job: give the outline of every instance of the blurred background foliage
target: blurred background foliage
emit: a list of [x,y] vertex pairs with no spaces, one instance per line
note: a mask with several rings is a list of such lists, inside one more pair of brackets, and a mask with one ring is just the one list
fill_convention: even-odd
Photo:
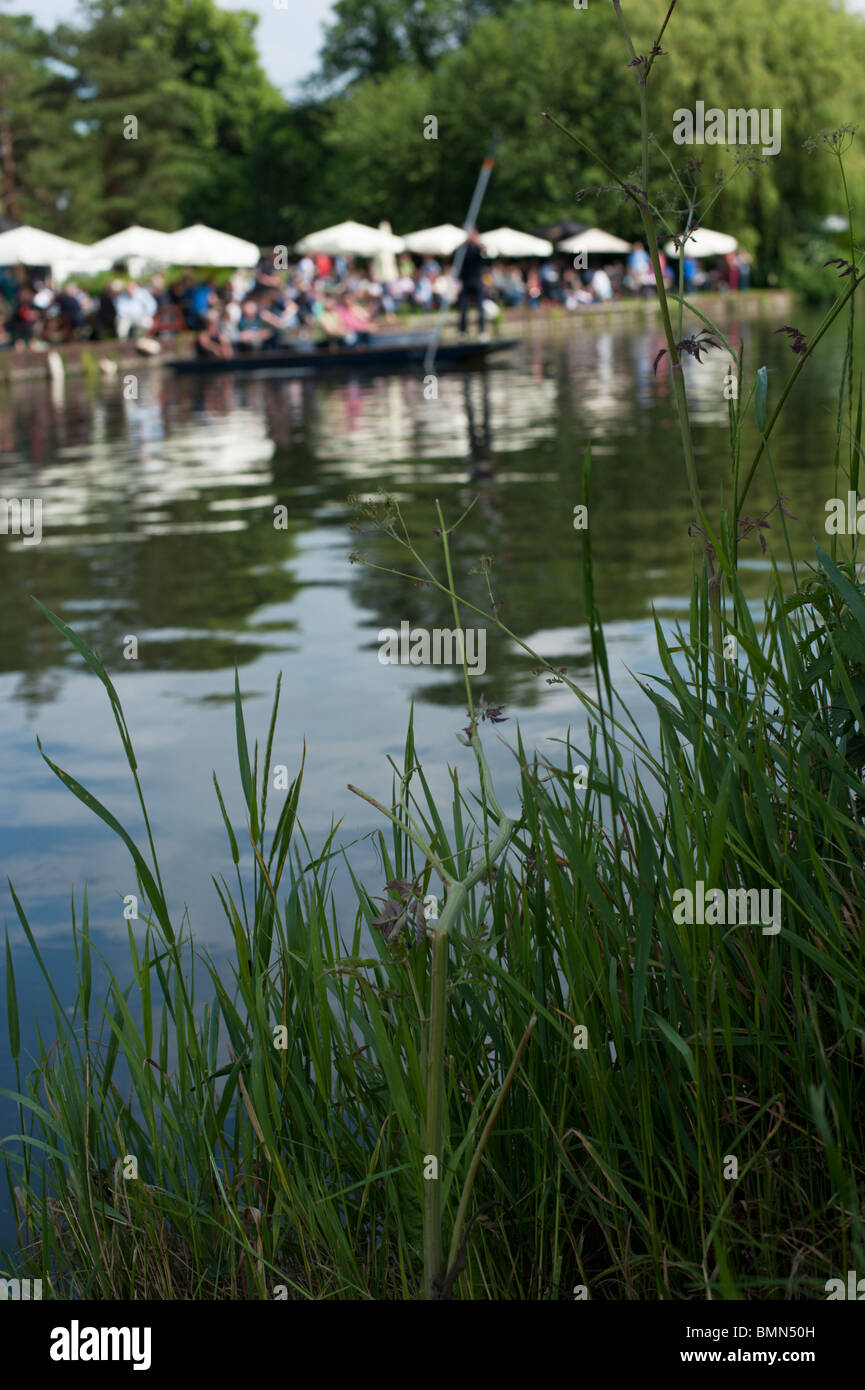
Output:
[[[73,20],[44,33],[26,16],[0,15],[0,214],[82,240],[95,239],[136,220],[168,231],[199,218],[262,244],[290,244],[308,231],[350,217],[373,223],[388,217],[397,231],[463,219],[480,162],[494,130],[501,134],[496,170],[485,204],[484,222],[529,228],[565,218],[597,223],[627,237],[637,232],[632,208],[613,192],[577,201],[578,190],[606,185],[606,174],[540,118],[546,108],[589,141],[622,176],[632,170],[638,125],[635,80],[611,6],[594,2],[585,10],[533,0],[339,0],[322,46],[318,69],[293,102],[286,99],[265,76],[256,47],[256,14],[220,10],[213,0],[83,0]],[[677,147],[672,143],[673,111],[682,106],[782,108],[782,153],[738,172],[713,208],[709,225],[734,233],[755,256],[754,284],[782,282],[820,293],[820,271],[811,272],[814,227],[828,213],[843,214],[833,162],[803,144],[819,131],[854,121],[865,97],[865,22],[825,0],[736,0],[696,5],[681,1],[653,77],[650,114],[653,132],[679,171],[699,156],[699,197],[735,171],[737,154],[723,146]],[[639,51],[649,51],[668,0],[641,0],[628,15]],[[865,163],[854,142],[846,163],[854,208],[865,190]],[[684,201],[670,179],[667,212],[675,223]],[[128,114],[138,117],[138,140],[120,139]],[[424,116],[438,119],[438,139],[424,139]],[[656,176],[666,163],[655,148]]]

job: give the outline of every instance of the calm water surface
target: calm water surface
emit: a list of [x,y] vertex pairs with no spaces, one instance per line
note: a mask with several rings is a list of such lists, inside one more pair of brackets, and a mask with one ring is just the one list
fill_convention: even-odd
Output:
[[[591,684],[587,634],[581,619],[580,538],[572,524],[587,441],[595,459],[590,517],[598,605],[605,621],[614,677],[623,692],[634,689],[628,672],[655,672],[652,608],[670,624],[685,614],[693,545],[687,537],[689,506],[669,379],[651,368],[663,340],[654,329],[628,324],[587,328],[575,317],[558,336],[534,332],[507,361],[479,371],[439,376],[439,399],[427,401],[419,376],[320,383],[281,379],[173,379],[169,373],[141,371],[138,400],[124,400],[122,382],[73,382],[61,394],[38,382],[9,387],[0,399],[0,496],[43,498],[43,540],[37,547],[0,537],[0,918],[10,926],[26,1043],[32,1043],[34,1011],[47,1018],[45,990],[22,942],[5,878],[11,877],[56,980],[69,979],[71,894],[87,888],[94,939],[112,965],[122,970],[127,949],[121,897],[136,890],[128,855],[111,833],[59,784],[35,745],[86,785],[138,838],[142,822],[102,686],[29,601],[35,594],[98,648],[119,691],[134,741],[168,895],[178,922],[186,909],[198,943],[220,957],[230,937],[211,879],[232,869],[211,778],[215,769],[239,835],[245,821],[234,755],[233,672],[238,667],[249,733],[264,741],[277,673],[284,675],[275,757],[293,776],[308,746],[300,820],[315,848],[336,821],[360,876],[375,889],[382,878],[367,834],[382,822],[346,789],[348,781],[387,801],[391,779],[388,756],[400,759],[412,699],[418,749],[432,786],[449,806],[448,762],[473,786],[474,758],[453,736],[466,722],[461,673],[450,668],[384,666],[377,660],[380,628],[452,626],[450,613],[431,590],[349,561],[351,551],[382,566],[411,567],[395,545],[374,528],[353,529],[354,505],[384,491],[397,498],[425,560],[441,569],[434,499],[450,521],[479,499],[453,541],[457,589],[489,607],[478,561],[493,555],[492,584],[505,621],[540,653]],[[812,535],[824,540],[825,501],[833,492],[834,403],[843,328],[806,371],[771,450],[798,557],[809,558]],[[473,684],[510,717],[484,738],[505,809],[516,810],[513,746],[518,722],[526,741],[555,757],[569,724],[579,744],[585,723],[569,691],[532,672],[532,660],[492,628],[487,632],[486,670]],[[706,502],[718,497],[728,477],[724,355],[714,352],[701,364],[685,360]],[[750,369],[766,363],[776,395],[795,361],[775,321],[729,326],[734,347],[743,336]],[[771,556],[786,561],[780,528],[772,524],[766,559],[753,537],[743,548],[745,579],[756,602],[764,590]],[[776,500],[764,468],[745,509],[756,516]],[[351,898],[339,874],[334,889],[347,931],[354,921]],[[0,1033],[0,1085],[10,1085],[5,1022]],[[127,635],[138,637],[138,661],[122,658]],[[637,690],[630,704],[639,721],[647,717],[647,703]],[[9,1106],[0,1100],[0,1135],[10,1132]],[[288,508],[287,529],[273,526],[277,505]]]

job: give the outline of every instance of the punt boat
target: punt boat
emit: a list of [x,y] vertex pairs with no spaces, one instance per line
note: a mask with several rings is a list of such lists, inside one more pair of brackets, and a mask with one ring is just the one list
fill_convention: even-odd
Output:
[[[206,375],[229,372],[311,375],[360,371],[391,372],[423,366],[432,340],[427,333],[422,336],[381,337],[368,346],[315,349],[306,344],[297,347],[238,354],[228,359],[208,358],[172,359],[167,363],[176,373],[186,375]],[[469,340],[440,343],[435,351],[434,370],[446,370],[476,363],[517,346],[518,339],[490,341]]]

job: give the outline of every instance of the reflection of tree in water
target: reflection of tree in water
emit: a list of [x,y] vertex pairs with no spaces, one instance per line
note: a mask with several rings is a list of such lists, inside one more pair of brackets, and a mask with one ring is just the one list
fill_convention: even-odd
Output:
[[[141,373],[138,401],[124,402],[122,380],[69,380],[62,409],[41,382],[10,386],[0,413],[0,497],[43,497],[43,545],[23,547],[18,537],[0,537],[0,672],[23,672],[20,694],[30,702],[54,698],[54,666],[71,659],[60,638],[31,608],[32,592],[82,630],[116,670],[127,632],[149,643],[148,664],[180,670],[210,670],[248,661],[273,641],[285,646],[289,606],[329,545],[313,536],[301,562],[298,543],[311,532],[333,531],[337,554],[356,548],[378,564],[404,568],[406,555],[379,532],[349,537],[347,496],[396,495],[426,560],[441,574],[441,548],[433,533],[437,497],[450,524],[476,499],[453,544],[457,587],[487,613],[490,600],[479,569],[482,556],[493,555],[492,587],[509,627],[539,644],[552,663],[579,675],[582,625],[579,534],[571,527],[587,441],[594,447],[590,524],[597,604],[608,624],[647,623],[652,598],[664,614],[687,589],[692,555],[687,536],[689,505],[677,448],[674,404],[651,375],[653,328],[589,331],[575,317],[559,340],[539,335],[504,365],[439,376],[439,400],[426,400],[420,374],[341,382],[220,377],[172,379],[167,373]],[[346,565],[342,581],[358,606],[358,637],[374,657],[376,632],[406,619],[416,626],[450,628],[453,618],[442,596],[385,574]],[[791,429],[775,442],[779,483],[784,469],[804,536],[824,520],[822,472],[804,461],[831,457],[823,417],[804,395],[791,401]],[[526,705],[549,689],[499,631],[488,628],[487,674],[476,681],[489,697]],[[720,382],[702,378],[706,425],[697,432],[698,464],[709,486],[726,474],[725,431],[710,422],[710,395]],[[447,668],[422,675],[424,699],[461,700],[460,676]],[[750,329],[770,370],[787,368],[771,326]],[[823,400],[834,366],[815,365],[810,387]],[[273,504],[288,508],[288,530],[273,527]],[[262,606],[272,606],[267,627],[254,620]],[[775,500],[755,492],[754,512]]]
[[[121,657],[124,636],[138,635],[148,670],[203,671],[247,664],[269,649],[282,648],[293,625],[285,616],[265,627],[252,621],[262,607],[291,604],[300,585],[287,568],[297,553],[297,521],[290,516],[288,529],[274,528],[273,474],[266,462],[274,448],[259,426],[260,439],[249,426],[248,411],[263,413],[254,388],[210,393],[200,415],[181,405],[179,418],[172,382],[142,378],[139,399],[125,400],[119,383],[73,383],[66,411],[53,413],[43,387],[20,395],[20,412],[8,425],[24,462],[2,472],[5,495],[43,497],[43,544],[23,547],[19,538],[1,537],[0,590],[4,596],[0,671],[23,672],[17,697],[36,704],[55,698],[61,682],[50,673],[76,658],[29,602],[31,592],[65,618],[101,653],[109,670],[129,669]],[[46,421],[39,439],[51,439],[49,479],[21,435],[42,409]]]
[[[461,608],[460,626],[486,629],[486,672],[471,678],[474,691],[525,707],[536,705],[549,691],[531,672],[532,662],[492,623],[491,600],[481,568],[484,557],[493,556],[490,580],[494,602],[505,599],[501,617],[517,631],[524,630],[516,614],[526,606],[523,600],[510,611],[509,589],[526,585],[511,563],[523,543],[521,536],[529,519],[521,489],[499,487],[496,476],[497,464],[489,375],[484,371],[464,374],[459,385],[468,445],[469,483],[456,479],[452,489],[418,487],[415,495],[399,503],[408,532],[424,562],[444,581],[445,575],[441,544],[437,531],[435,500],[441,501],[446,524],[453,525],[473,500],[474,504],[451,538],[451,556],[456,592],[477,605],[486,617]],[[377,633],[386,627],[398,630],[405,619],[416,629],[453,628],[450,600],[429,585],[358,565],[353,571],[354,593],[360,607],[377,615],[368,624],[370,659],[377,659]],[[372,564],[401,571],[421,572],[404,549],[367,518],[360,524],[355,551]],[[459,666],[423,667],[416,697],[433,704],[451,705],[463,699],[463,673]],[[539,614],[550,602],[541,598],[540,586],[533,586]],[[520,467],[520,454],[506,455],[509,467]],[[562,593],[562,586],[554,583],[552,593]]]
[[46,629],[38,638],[34,630],[32,641],[27,644],[24,650],[29,664],[20,673],[14,689],[12,698],[29,706],[33,712],[56,699],[62,693],[63,677],[54,660],[53,646],[48,631],[50,626],[33,607],[32,627]]
[[[486,617],[461,607],[460,626],[486,629],[486,673],[472,677],[473,688],[500,702],[532,706],[549,693],[547,687],[531,673],[534,662],[493,624],[489,594],[479,565],[483,556],[490,553],[484,542],[488,533],[478,504],[451,538],[451,556],[456,592],[476,605]],[[405,620],[415,629],[453,628],[450,599],[429,585],[358,565],[353,567],[353,596],[364,613],[364,646],[369,648],[369,660],[377,660],[378,632],[386,627],[398,630]],[[520,603],[510,603],[517,576],[508,574],[508,564],[494,561],[489,579],[495,601],[504,600],[500,618],[518,634],[546,627],[556,601],[548,596],[534,628],[519,618],[526,607],[521,590]],[[430,520],[436,517],[432,506],[403,506],[403,517],[422,559],[441,580],[446,583],[440,540],[431,533]],[[418,569],[405,551],[368,521],[357,536],[356,552],[371,564],[405,571]],[[464,690],[462,668],[441,666],[423,669],[416,698],[447,706],[460,701]],[[586,657],[576,658],[570,651],[550,659],[574,672],[590,666]],[[470,498],[460,498],[460,506],[446,508],[445,520],[454,521]]]

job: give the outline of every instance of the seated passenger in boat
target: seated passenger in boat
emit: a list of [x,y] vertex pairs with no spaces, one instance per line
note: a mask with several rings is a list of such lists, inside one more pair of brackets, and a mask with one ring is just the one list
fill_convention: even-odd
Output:
[[317,343],[319,347],[337,346],[341,344],[344,336],[344,327],[336,311],[334,301],[329,299],[317,299],[313,306],[312,317],[317,339]]
[[196,337],[196,355],[200,358],[214,358],[226,359],[234,357],[234,349],[218,308],[206,311],[204,325]]
[[372,341],[374,333],[369,313],[356,303],[354,296],[347,292],[342,292],[337,297],[335,312],[344,330],[343,342],[347,346],[353,346],[358,344],[369,345]]
[[260,318],[263,324],[272,329],[271,337],[265,340],[263,346],[278,348],[286,345],[286,336],[299,326],[298,304],[284,291],[266,294],[260,307]]
[[260,350],[273,335],[272,326],[263,322],[257,302],[249,298],[243,304],[235,328],[234,340],[239,352]]

